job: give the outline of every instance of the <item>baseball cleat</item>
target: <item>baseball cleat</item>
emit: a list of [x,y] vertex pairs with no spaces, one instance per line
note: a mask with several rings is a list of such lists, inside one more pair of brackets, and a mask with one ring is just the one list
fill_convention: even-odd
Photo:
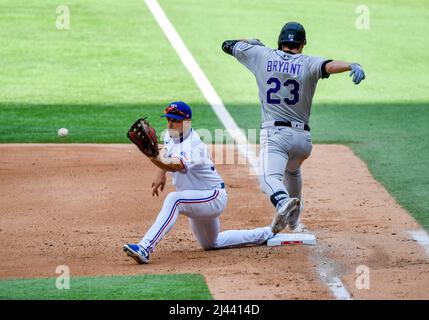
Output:
[[128,256],[134,259],[137,263],[141,264],[145,264],[149,263],[149,252],[142,246],[138,244],[127,244],[123,246],[123,251],[127,253]]
[[291,211],[287,220],[288,229],[291,231],[296,231],[300,224],[300,216],[304,208],[304,206],[302,202],[300,202],[300,204],[296,209]]
[[304,233],[308,231],[306,227],[303,223],[298,223],[297,227],[296,228],[292,230],[288,227],[288,233]]
[[283,206],[276,215],[272,221],[271,230],[274,234],[281,232],[287,226],[290,214],[300,208],[300,200],[297,198],[290,198]]

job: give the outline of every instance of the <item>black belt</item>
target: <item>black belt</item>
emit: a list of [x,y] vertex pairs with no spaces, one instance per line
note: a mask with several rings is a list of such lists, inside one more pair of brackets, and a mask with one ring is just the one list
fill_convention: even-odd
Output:
[[[292,123],[289,121],[275,121],[274,124],[274,126],[283,126],[292,127]],[[306,124],[304,124],[304,130],[309,131],[310,131],[310,127]]]

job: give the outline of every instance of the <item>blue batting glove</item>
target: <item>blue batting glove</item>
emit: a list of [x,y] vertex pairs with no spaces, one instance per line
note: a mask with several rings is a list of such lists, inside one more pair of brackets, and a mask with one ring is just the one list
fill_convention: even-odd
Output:
[[360,83],[364,78],[365,80],[365,75],[364,71],[361,66],[357,63],[354,63],[350,64],[351,71],[349,76],[353,76],[352,80],[356,85]]

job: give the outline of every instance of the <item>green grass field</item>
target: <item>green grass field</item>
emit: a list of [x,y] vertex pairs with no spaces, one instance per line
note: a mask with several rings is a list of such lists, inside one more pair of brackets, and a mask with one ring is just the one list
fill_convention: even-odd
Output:
[[[367,163],[372,173],[387,189],[425,228],[429,231],[429,138],[429,50],[428,25],[429,5],[425,0],[401,1],[385,0],[369,1],[370,30],[358,30],[355,26],[357,2],[353,1],[255,1],[233,0],[211,1],[189,0],[183,1],[159,0],[161,5],[240,127],[257,128],[261,119],[255,82],[252,75],[236,60],[222,52],[220,46],[225,39],[258,37],[268,46],[275,46],[278,33],[285,21],[300,20],[306,27],[308,43],[303,53],[335,59],[361,62],[368,77],[358,87],[353,84],[347,74],[336,75],[319,82],[314,101],[311,122],[313,141],[317,143],[341,143],[350,146],[357,155]],[[158,117],[170,101],[185,100],[193,107],[194,127],[213,130],[222,126],[157,24],[143,1],[73,0],[68,2],[71,12],[71,30],[57,30],[55,26],[57,1],[43,1],[3,0],[0,5],[0,142],[72,142],[127,143],[125,133],[132,121],[144,113],[158,130],[164,129],[165,123]],[[59,127],[69,127],[70,135],[65,139],[57,138],[56,133]]]
[[167,300],[211,300],[212,298],[204,279],[201,275],[191,274],[182,274],[178,275],[154,275],[132,276],[76,277],[70,278],[70,288],[61,290],[56,288],[56,278],[0,280],[0,300],[86,300],[160,300],[166,299]]

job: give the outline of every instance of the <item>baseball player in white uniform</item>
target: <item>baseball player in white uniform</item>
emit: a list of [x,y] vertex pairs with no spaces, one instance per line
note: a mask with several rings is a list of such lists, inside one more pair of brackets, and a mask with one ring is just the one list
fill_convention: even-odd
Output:
[[262,117],[262,122],[260,136],[259,177],[261,190],[268,195],[277,213],[272,222],[271,228],[274,233],[286,227],[285,222],[292,231],[298,227],[303,206],[301,191],[302,186],[301,165],[310,155],[312,148],[309,120],[312,102],[318,80],[322,78],[327,78],[332,74],[339,73],[351,70],[350,76],[355,84],[359,84],[365,77],[362,67],[356,63],[328,60],[323,58],[304,55],[302,51],[306,41],[306,34],[303,26],[297,22],[289,22],[283,26],[278,39],[278,49],[273,49],[266,47],[257,39],[247,40],[226,40],[222,45],[223,51],[233,56],[254,74],[258,86]]
[[158,157],[150,157],[151,162],[159,168],[155,179],[152,184],[152,195],[158,196],[158,192],[163,190],[166,183],[166,173],[170,172],[177,191],[169,193],[154,223],[138,244],[125,244],[123,248],[127,255],[140,263],[148,263],[150,256],[154,251],[156,246],[173,226],[180,213],[189,218],[191,228],[201,247],[206,250],[253,244],[258,245],[263,244],[275,235],[269,226],[250,230],[233,230],[220,232],[220,222],[219,217],[226,208],[228,197],[224,182],[215,168],[207,147],[201,140],[198,134],[191,127],[192,112],[190,107],[182,101],[172,103],[167,107],[163,116],[168,120],[168,130],[164,138],[164,148]]

